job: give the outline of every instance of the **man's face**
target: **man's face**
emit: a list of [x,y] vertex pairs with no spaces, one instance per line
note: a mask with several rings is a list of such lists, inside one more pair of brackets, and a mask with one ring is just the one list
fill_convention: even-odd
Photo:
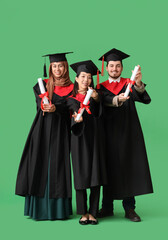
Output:
[[116,79],[121,75],[123,69],[122,65],[120,61],[109,61],[107,67],[106,65],[106,69],[108,73],[111,78]]

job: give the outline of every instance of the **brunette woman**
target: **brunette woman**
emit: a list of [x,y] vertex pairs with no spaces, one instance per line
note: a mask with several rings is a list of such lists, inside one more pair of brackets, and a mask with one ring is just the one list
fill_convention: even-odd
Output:
[[19,168],[16,185],[16,194],[25,197],[25,210],[24,214],[36,220],[43,220],[66,219],[72,214],[71,197],[71,186],[70,155],[70,125],[68,109],[65,104],[65,99],[72,93],[73,85],[69,78],[69,72],[67,60],[65,54],[67,53],[62,53],[58,54],[52,54],[48,55],[50,60],[49,73],[49,79],[45,79],[43,82],[52,104],[43,104],[41,109],[41,102],[39,85],[37,84],[33,87],[37,105],[37,113],[33,123],[25,145]]
[[[98,123],[97,119],[101,114],[101,106],[100,99],[95,89],[93,92],[87,106],[84,106],[86,110],[84,112],[82,116],[78,122],[76,118],[78,111],[81,107],[89,87],[94,88],[92,76],[97,74],[97,68],[92,61],[88,60],[90,61],[79,62],[71,65],[71,68],[77,73],[76,77],[73,91],[73,95],[67,99],[67,103],[69,108],[73,113],[72,117],[72,134],[71,143],[72,159],[74,178],[74,183],[76,191],[77,214],[83,215],[79,221],[79,223],[83,225],[90,224],[94,224],[94,225],[98,223],[96,218],[98,207],[99,202],[100,186],[106,183],[106,173],[104,157],[104,152],[102,134],[102,129],[98,127]],[[90,203],[89,210],[87,207],[87,189],[90,189]]]

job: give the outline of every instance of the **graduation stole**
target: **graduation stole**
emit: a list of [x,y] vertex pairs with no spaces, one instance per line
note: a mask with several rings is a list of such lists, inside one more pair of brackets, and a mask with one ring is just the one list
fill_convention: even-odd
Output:
[[[58,95],[62,97],[62,96],[66,96],[67,95],[71,92],[72,92],[74,84],[73,83],[68,86],[56,86],[54,87],[54,91],[53,92]],[[48,79],[44,79],[45,83],[49,82],[48,81]]]
[[54,91],[53,92],[58,95],[62,97],[62,96],[66,96],[67,95],[71,92],[72,92],[74,85],[75,84],[71,84],[68,86],[63,87],[65,86],[56,86],[54,87]]
[[128,78],[120,78],[120,82],[118,83],[119,82],[115,82],[109,83],[109,80],[106,81],[100,84],[103,86],[108,90],[113,93],[113,94],[118,95],[118,94],[126,84],[129,84],[127,83],[131,80]]

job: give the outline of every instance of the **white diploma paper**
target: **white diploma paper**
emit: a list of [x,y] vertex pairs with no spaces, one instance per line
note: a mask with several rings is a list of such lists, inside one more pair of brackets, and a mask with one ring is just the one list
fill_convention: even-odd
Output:
[[[44,94],[46,92],[43,84],[42,78],[38,78],[38,82],[41,94]],[[49,102],[47,98],[47,97],[44,96],[43,101],[44,104],[49,104]]]
[[[135,67],[130,80],[133,81],[134,81],[136,75],[139,68],[139,66],[135,66]],[[128,97],[130,90],[130,88],[133,86],[131,85],[133,84],[129,83],[126,90],[124,94],[124,97]]]
[[[89,89],[87,92],[87,93],[83,102],[84,105],[88,105],[87,104],[93,92],[93,89]],[[76,120],[78,121],[82,115],[85,109],[84,107],[83,109],[81,109],[80,113],[77,114]]]

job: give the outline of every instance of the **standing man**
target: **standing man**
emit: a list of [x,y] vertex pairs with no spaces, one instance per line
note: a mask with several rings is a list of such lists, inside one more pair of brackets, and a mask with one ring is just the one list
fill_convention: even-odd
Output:
[[149,104],[151,100],[145,89],[145,84],[141,81],[142,77],[140,65],[135,79],[135,83],[132,88],[132,92],[130,92],[129,97],[124,97],[124,93],[126,89],[126,85],[130,79],[122,78],[121,75],[123,68],[122,60],[130,56],[114,48],[102,56],[99,60],[107,62],[106,69],[109,76],[108,80],[100,84],[100,90],[104,99],[104,122],[106,138],[107,154],[108,177],[109,185],[103,187],[103,197],[102,208],[99,212],[99,217],[113,216],[113,199],[122,199],[125,212],[125,217],[135,222],[141,221],[141,219],[135,211],[135,196],[154,192],[153,191],[147,156],[145,146],[143,135],[135,105],[135,101],[137,101],[145,104]]

